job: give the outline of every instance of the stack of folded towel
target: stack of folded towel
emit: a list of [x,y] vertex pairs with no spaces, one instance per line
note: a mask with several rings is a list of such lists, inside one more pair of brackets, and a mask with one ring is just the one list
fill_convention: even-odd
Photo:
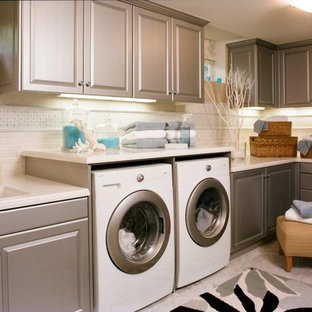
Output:
[[[124,132],[124,135],[120,138],[121,146],[129,148],[163,148],[168,143],[181,143],[181,139],[182,129],[181,131],[182,121],[156,122],[145,122],[141,121],[131,123],[126,126],[121,128]],[[194,129],[195,125],[193,121],[189,123],[190,129],[190,147],[195,147],[195,140],[196,132]]]
[[[166,138],[169,144],[170,143],[181,143],[181,139],[182,129],[181,131],[182,122],[180,121],[172,121],[166,123]],[[195,124],[194,122],[189,122],[190,130],[190,147],[194,147],[196,142],[195,141],[196,131],[194,130]]]
[[302,140],[299,140],[298,143],[297,150],[303,155],[307,155],[309,151],[312,144],[312,135],[305,135],[307,136],[303,136]]
[[165,129],[166,123],[164,122],[134,122],[122,128],[125,132],[120,141],[123,147],[134,148],[160,148],[164,147],[167,142],[166,137],[166,133]]
[[285,214],[285,218],[288,220],[302,222],[307,223],[311,223],[312,225],[312,202],[308,202],[299,200],[293,200],[291,207],[291,208],[287,210]]

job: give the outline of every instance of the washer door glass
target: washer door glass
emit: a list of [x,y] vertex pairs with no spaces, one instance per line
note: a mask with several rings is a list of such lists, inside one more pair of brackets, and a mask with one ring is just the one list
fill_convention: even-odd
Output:
[[106,241],[109,254],[113,262],[118,268],[127,273],[134,274],[144,272],[154,265],[159,259],[165,250],[167,245],[170,233],[170,220],[167,208],[163,200],[156,194],[150,191],[143,191],[133,192],[123,200],[116,208],[109,222],[107,233]]
[[229,216],[229,202],[227,194],[221,183],[215,179],[210,178],[202,181],[194,188],[188,202],[186,210],[186,223],[188,231],[194,242],[201,246],[209,246],[213,244],[222,236],[227,224]]

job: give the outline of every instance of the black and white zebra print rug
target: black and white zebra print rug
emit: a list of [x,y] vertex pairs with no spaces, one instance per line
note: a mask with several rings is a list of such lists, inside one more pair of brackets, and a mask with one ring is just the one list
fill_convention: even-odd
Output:
[[251,268],[218,286],[213,291],[205,293],[193,299],[173,310],[170,312],[184,312],[207,311],[234,312],[263,312],[298,311],[308,311],[312,312],[312,286],[301,282],[265,272],[266,271]]

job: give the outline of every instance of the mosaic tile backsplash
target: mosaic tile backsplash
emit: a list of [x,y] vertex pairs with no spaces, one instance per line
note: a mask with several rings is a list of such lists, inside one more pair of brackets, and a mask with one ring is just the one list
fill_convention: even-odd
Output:
[[[24,173],[24,160],[20,155],[21,151],[28,149],[48,148],[55,149],[61,148],[62,144],[62,127],[64,124],[65,110],[60,108],[1,105],[0,110],[0,164],[2,164],[2,169],[3,181],[7,176],[22,174]],[[196,146],[203,146],[228,145],[228,131],[221,119],[216,112],[212,104],[191,104],[180,110],[178,106],[176,111],[109,111],[93,109],[89,109],[88,120],[88,127],[93,128],[108,118],[114,123],[123,126],[131,122],[138,121],[165,121],[182,120],[182,114],[185,112],[192,113],[192,119],[195,123],[195,128],[197,132],[196,141]],[[248,137],[254,134],[252,129],[255,120],[269,114],[287,114],[293,123],[293,135],[301,138],[303,135],[312,133],[312,127],[311,120],[312,112],[308,109],[289,111],[281,110],[266,110],[265,112],[252,115],[245,117],[242,135],[242,140],[248,143]]]

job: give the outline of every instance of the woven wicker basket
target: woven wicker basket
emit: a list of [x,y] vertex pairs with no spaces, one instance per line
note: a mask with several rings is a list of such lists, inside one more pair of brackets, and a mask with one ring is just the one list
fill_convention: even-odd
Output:
[[250,137],[250,154],[254,156],[263,157],[296,157],[297,153],[297,137],[279,136],[273,136],[257,137],[253,136],[255,137]]
[[268,122],[268,130],[262,131],[259,134],[259,136],[291,136],[291,128],[292,122],[284,122],[280,121],[282,122]]
[[311,146],[307,154],[305,155],[304,156],[301,152],[300,154],[300,157],[303,158],[312,158],[312,148]]

